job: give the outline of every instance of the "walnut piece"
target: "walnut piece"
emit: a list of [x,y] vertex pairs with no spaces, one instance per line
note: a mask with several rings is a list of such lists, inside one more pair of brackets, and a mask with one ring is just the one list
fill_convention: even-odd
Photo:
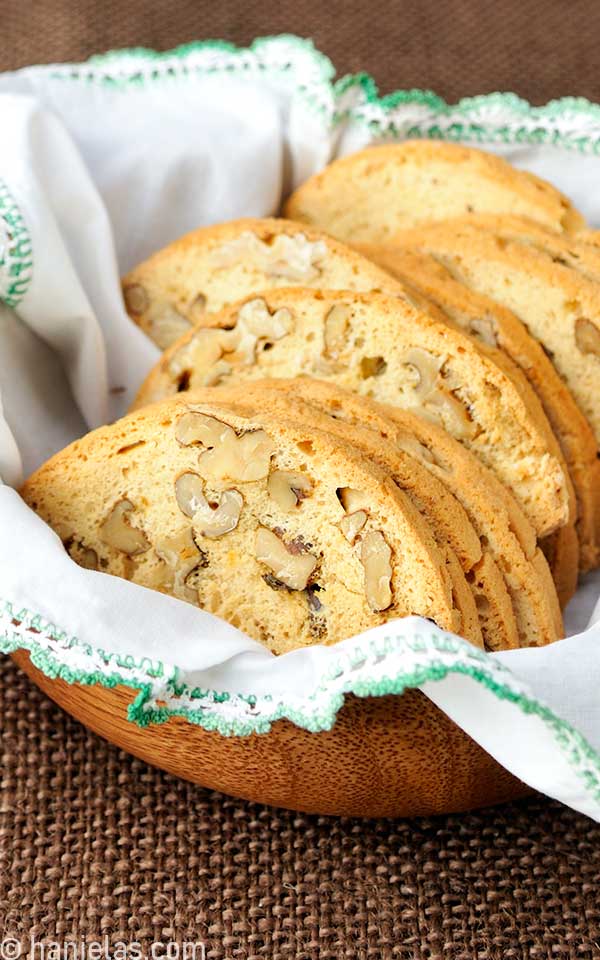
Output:
[[109,515],[103,522],[100,528],[100,536],[104,543],[130,556],[142,553],[149,549],[150,544],[142,530],[131,526],[127,515],[135,510],[134,506],[128,499],[122,499],[114,505]]
[[463,403],[452,391],[460,386],[460,379],[449,376],[445,368],[445,358],[437,358],[421,348],[413,348],[407,352],[405,365],[408,369],[418,407],[422,414],[440,423],[454,435],[460,438],[467,438],[474,435],[475,425]]
[[491,315],[487,314],[486,315],[472,319],[470,323],[470,331],[486,344],[492,347],[497,347],[496,323]]
[[150,299],[146,290],[142,285],[136,283],[123,286],[123,294],[127,310],[131,314],[135,316],[142,315],[148,308],[150,303]]
[[446,429],[450,428],[452,435],[459,438],[467,438],[472,437],[475,431],[475,426],[464,405],[451,392],[440,390],[429,397],[424,405],[424,413],[431,412],[436,421],[440,421]]
[[213,250],[211,254],[211,262],[216,268],[242,263],[246,266],[253,266],[268,276],[296,282],[312,282],[320,276],[322,262],[327,255],[327,245],[322,241],[310,242],[302,232],[293,235],[277,234],[270,241],[264,241],[250,231],[245,231],[236,238]]
[[98,556],[95,550],[87,547],[81,541],[77,541],[72,537],[64,543],[65,548],[72,559],[80,566],[87,569],[98,570]]
[[308,478],[302,473],[276,470],[269,475],[267,486],[268,493],[281,509],[286,512],[291,511],[303,499],[310,495],[312,491],[312,485]]
[[342,487],[337,489],[336,493],[339,500],[346,513],[351,513],[361,509],[366,509],[369,505],[368,497],[365,493],[350,487]]
[[339,526],[342,533],[350,543],[354,543],[357,535],[364,527],[368,518],[368,497],[361,491],[348,487],[344,487],[337,490],[337,496],[347,515],[340,521]]
[[220,495],[217,507],[212,507],[203,496],[202,501],[193,518],[194,529],[198,534],[211,539],[216,539],[234,530],[238,524],[244,501],[242,495],[236,489],[224,490]]
[[268,567],[276,579],[292,590],[303,590],[307,587],[310,577],[317,565],[317,558],[310,553],[294,551],[290,552],[287,546],[277,535],[267,528],[260,526],[256,535],[256,552],[257,560]]
[[420,399],[424,399],[430,395],[435,388],[439,373],[444,361],[434,356],[421,348],[412,348],[407,352],[405,363],[408,369],[410,379],[416,394]]
[[180,509],[184,515],[190,518],[197,512],[204,500],[204,485],[202,479],[196,474],[191,472],[187,472],[180,475],[175,482],[175,491],[177,503]]
[[375,611],[382,611],[388,608],[392,603],[391,582],[392,573],[391,560],[391,549],[387,543],[381,531],[373,531],[366,534],[362,540],[361,549],[361,560],[365,574],[365,592],[370,607]]
[[200,475],[205,479],[219,480],[232,479],[241,482],[249,482],[266,478],[269,472],[270,460],[275,448],[271,438],[261,429],[247,431],[238,436],[231,426],[213,417],[191,410],[178,419],[175,429],[175,435],[178,442],[185,446],[200,444],[209,448],[201,454],[198,461]]
[[172,589],[175,595],[190,600],[197,600],[197,591],[189,586],[188,579],[193,572],[206,565],[206,559],[197,546],[194,541],[191,528],[187,527],[177,534],[157,540],[154,550],[167,567],[168,575],[160,577],[156,584],[156,588]]
[[324,350],[325,356],[331,359],[338,359],[347,344],[348,337],[348,333],[350,326],[351,310],[348,304],[336,304],[328,312],[324,322]]
[[193,518],[195,531],[202,536],[215,539],[228,533],[237,527],[243,504],[243,496],[236,490],[226,490],[221,493],[216,507],[212,507],[205,497],[202,479],[196,474],[189,472],[178,477],[175,483],[175,492],[178,505],[182,512],[188,517]]
[[168,369],[172,379],[176,381],[185,370],[193,371],[193,385],[214,386],[232,373],[235,366],[249,366],[255,362],[259,351],[267,345],[282,339],[293,330],[294,324],[291,311],[283,307],[271,314],[264,299],[253,298],[242,305],[238,312],[235,326],[229,329],[219,328],[201,328],[171,357]]
[[177,442],[184,446],[199,444],[208,447],[213,447],[222,441],[232,429],[229,425],[215,418],[193,410],[189,410],[178,419],[175,428],[175,435]]
[[358,534],[364,527],[368,518],[367,513],[363,510],[359,510],[354,513],[349,514],[342,518],[339,525],[341,531],[348,542],[353,544]]
[[583,354],[591,354],[600,359],[600,329],[588,319],[584,317],[577,317],[575,324],[575,338],[577,346]]

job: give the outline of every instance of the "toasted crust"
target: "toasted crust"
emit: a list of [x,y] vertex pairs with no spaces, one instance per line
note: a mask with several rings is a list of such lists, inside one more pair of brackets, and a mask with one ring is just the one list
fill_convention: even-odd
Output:
[[396,144],[370,147],[335,161],[296,190],[284,206],[284,216],[318,227],[349,243],[388,242],[397,231],[423,223],[471,213],[507,213],[528,217],[553,230],[571,232],[584,227],[584,220],[565,196],[548,183],[529,173],[517,170],[501,158],[469,147],[435,141],[414,140]]
[[[506,372],[502,355],[412,308],[407,302],[375,294],[350,294],[293,289],[268,292],[227,309],[168,350],[139,392],[137,406],[185,389],[214,384],[217,370],[224,386],[233,379],[252,380],[267,376],[288,377],[302,373],[326,379],[382,401],[416,409],[437,420],[481,458],[509,485],[541,536],[569,522],[572,510],[569,482],[562,465],[562,457],[537,400],[525,383],[516,383]],[[239,340],[247,326],[247,313],[258,309],[280,325],[275,338],[268,341],[269,350],[258,349],[247,352],[248,339]],[[338,307],[347,318],[348,329],[335,359],[328,355],[327,335],[333,309]],[[226,362],[218,350],[209,357],[207,343],[223,339],[221,331],[229,327],[238,346],[229,345]],[[415,381],[414,362],[416,355],[424,366],[421,394]]]
[[[445,562],[424,519],[385,471],[369,463],[352,448],[318,429],[261,413],[248,418],[222,404],[195,404],[178,397],[138,412],[86,436],[52,458],[29,479],[22,490],[23,498],[55,529],[75,559],[88,565],[91,551],[96,568],[193,602],[233,623],[277,653],[314,642],[331,643],[389,619],[411,613],[430,618],[443,628],[455,631],[461,624]],[[234,527],[207,534],[206,511],[199,513],[198,493],[183,502],[191,505],[191,519],[178,501],[176,480],[193,473],[209,501],[223,503],[224,492],[236,493],[239,512]],[[271,485],[273,472],[295,470],[305,477],[304,495],[291,510],[280,502]],[[339,526],[346,514],[338,490],[356,490],[367,518],[358,538],[351,544]],[[194,440],[181,432],[190,413],[217,427],[218,440]],[[374,534],[376,551],[384,551],[370,583],[361,546]],[[271,546],[259,547],[259,527],[281,541],[285,562],[271,563]],[[389,604],[372,607],[383,576],[389,584]],[[227,430],[236,456],[219,460]],[[250,444],[243,456],[238,445],[245,436]],[[299,584],[296,565],[308,562]],[[114,511],[125,502],[126,520]],[[209,518],[217,516],[207,508]]]

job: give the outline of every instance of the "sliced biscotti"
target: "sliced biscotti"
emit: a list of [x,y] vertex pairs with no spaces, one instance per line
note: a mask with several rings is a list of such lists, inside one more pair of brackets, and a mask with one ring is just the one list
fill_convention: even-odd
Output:
[[[523,323],[511,311],[455,279],[447,268],[432,255],[419,249],[388,244],[361,245],[361,251],[402,281],[424,295],[436,306],[442,309],[450,320],[475,337],[502,350],[518,365],[536,393],[558,440],[572,481],[577,499],[576,529],[580,546],[579,557],[580,569],[585,572],[597,566],[600,561],[600,466],[597,461],[595,440],[591,429],[567,387],[539,342],[529,334]],[[577,581],[577,565],[570,569],[568,586],[565,580],[565,564],[560,561],[564,552],[553,547],[549,552],[557,566],[556,579],[561,586],[562,603],[574,592]],[[425,227],[424,237],[430,232]]]
[[402,245],[418,245],[424,236],[422,247],[443,261],[457,279],[505,306],[516,314],[549,354],[556,369],[565,380],[580,408],[591,424],[600,444],[600,406],[598,402],[598,379],[600,375],[600,287],[573,269],[556,262],[552,257],[529,244],[507,240],[471,223],[467,219],[405,232],[398,238]]
[[293,289],[266,292],[264,296],[234,305],[181,339],[163,357],[143,386],[136,401],[139,406],[190,388],[268,377],[291,377],[301,374],[327,379],[365,395],[409,409],[438,422],[488,464],[511,489],[541,536],[569,522],[572,509],[569,484],[558,448],[537,399],[525,383],[517,383],[505,372],[503,355],[416,310],[405,301],[379,295]]
[[548,183],[529,173],[517,170],[501,158],[469,147],[435,141],[414,140],[396,144],[370,147],[334,162],[298,188],[283,207],[285,216],[317,227],[348,243],[386,242],[399,230],[427,222],[474,213],[508,213],[530,218],[554,230],[570,232],[585,226],[583,219],[566,197]]
[[214,402],[216,391],[233,409],[252,412],[266,409],[285,420],[293,419],[331,433],[343,442],[356,448],[372,462],[385,469],[427,522],[444,557],[451,582],[455,606],[461,617],[460,634],[480,646],[483,641],[488,649],[504,649],[518,646],[518,634],[510,600],[496,564],[482,565],[482,551],[479,538],[464,509],[441,481],[429,474],[413,456],[401,449],[392,447],[370,430],[360,424],[352,425],[333,418],[320,405],[291,397],[287,389],[288,380],[244,383],[232,388],[207,388],[199,393],[194,391],[194,401],[205,399]]
[[[442,628],[455,631],[460,624],[445,563],[426,522],[386,472],[331,435],[311,427],[260,413],[247,417],[220,405],[196,404],[177,398],[138,412],[86,436],[52,458],[27,481],[22,492],[24,499],[58,533],[72,557],[78,562],[195,603],[231,622],[277,653],[314,642],[331,643],[397,616],[416,614],[432,619]],[[356,532],[356,511],[365,516]]]
[[[579,394],[586,393],[588,413],[599,391],[591,367],[600,364],[593,355],[583,355],[576,341],[577,321],[592,323],[585,311],[598,312],[598,287],[572,270],[555,263],[551,257],[520,243],[507,241],[462,220],[406,231],[396,237],[396,243],[410,251],[419,250],[443,262],[455,279],[488,297],[481,304],[485,331],[495,336],[499,345],[521,368],[538,395],[562,449],[576,492],[578,503],[577,529],[581,545],[581,569],[592,569],[600,560],[600,467],[597,458],[597,444],[591,424],[569,388],[564,366],[570,366],[574,377],[573,359],[577,351],[579,366],[586,364],[588,385],[579,388]],[[462,316],[471,324],[478,319],[476,301],[470,306],[454,285],[444,287],[445,307],[458,322]],[[497,300],[506,309],[494,311],[489,298]],[[450,302],[457,303],[454,313]],[[429,297],[434,295],[428,284]]]
[[[476,597],[486,648],[502,650],[508,643],[501,638],[505,622],[505,597],[510,597],[520,646],[542,645],[561,638],[564,634],[557,594],[546,560],[536,544],[535,533],[512,496],[485,466],[441,428],[408,411],[382,405],[324,381],[305,378],[291,380],[267,380],[226,390],[228,399],[240,394],[253,403],[255,398],[265,406],[272,404],[274,395],[284,393],[288,402],[288,416],[293,416],[300,403],[308,402],[328,414],[338,429],[341,423],[351,432],[358,432],[361,426],[370,428],[385,446],[386,454],[400,451],[410,456],[409,467],[414,470],[415,461],[446,487],[463,506],[480,539],[482,558],[472,569],[463,568]],[[413,481],[418,491],[427,485],[416,470]],[[498,571],[505,582],[498,586]],[[491,594],[495,598],[487,605]]]
[[600,278],[600,250],[592,244],[586,242],[587,231],[569,234],[550,230],[526,217],[502,214],[494,215],[469,215],[468,222],[475,226],[488,231],[503,239],[524,243],[549,255],[555,263],[575,270],[589,279],[597,282]]
[[131,271],[123,280],[124,301],[130,317],[164,350],[207,313],[214,312],[237,300],[264,289],[295,285],[311,287],[365,291],[380,290],[401,296],[402,286],[374,264],[325,234],[283,219],[253,219],[247,218],[199,229],[182,237],[156,253]]

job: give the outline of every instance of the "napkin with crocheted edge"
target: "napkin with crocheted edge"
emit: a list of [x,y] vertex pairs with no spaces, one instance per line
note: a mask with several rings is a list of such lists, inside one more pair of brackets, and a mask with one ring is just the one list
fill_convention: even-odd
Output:
[[124,314],[117,277],[131,265],[192,227],[235,217],[275,214],[285,193],[336,155],[380,139],[431,136],[475,142],[508,155],[513,162],[548,177],[573,197],[592,222],[600,220],[592,187],[600,170],[600,110],[579,100],[533,109],[509,94],[478,98],[451,107],[433,95],[414,91],[380,99],[370,79],[360,76],[333,83],[333,67],[305,41],[284,37],[258,41],[245,51],[223,44],[195,44],[169,54],[126,50],[79,65],[36,67],[0,76],[0,124],[4,134],[0,165],[0,340],[0,558],[0,648],[6,652],[25,646],[43,672],[75,682],[124,683],[132,687],[131,722],[150,724],[176,714],[230,737],[265,731],[281,716],[313,731],[330,728],[346,693],[380,695],[418,686],[503,765],[532,786],[600,820],[600,704],[596,695],[600,666],[600,624],[594,621],[600,577],[589,576],[568,610],[569,638],[546,649],[487,654],[415,617],[397,620],[331,647],[315,646],[276,658],[237,629],[196,608],[122,580],[79,568],[65,553],[57,537],[23,504],[14,489],[23,475],[87,429],[122,415],[158,353]]

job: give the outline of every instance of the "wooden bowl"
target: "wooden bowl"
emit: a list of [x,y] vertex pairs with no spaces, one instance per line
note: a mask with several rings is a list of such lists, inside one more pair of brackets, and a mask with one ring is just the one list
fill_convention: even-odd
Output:
[[268,734],[229,738],[174,717],[164,724],[141,728],[126,719],[126,708],[135,695],[130,688],[77,685],[50,679],[32,665],[27,651],[14,652],[13,659],[47,695],[87,727],[135,756],[184,779],[246,799],[304,812],[363,817],[400,817],[458,812],[519,798],[532,791],[506,771],[421,693],[413,689],[400,696],[361,699],[349,695],[332,731],[311,734],[286,720],[277,721]]

